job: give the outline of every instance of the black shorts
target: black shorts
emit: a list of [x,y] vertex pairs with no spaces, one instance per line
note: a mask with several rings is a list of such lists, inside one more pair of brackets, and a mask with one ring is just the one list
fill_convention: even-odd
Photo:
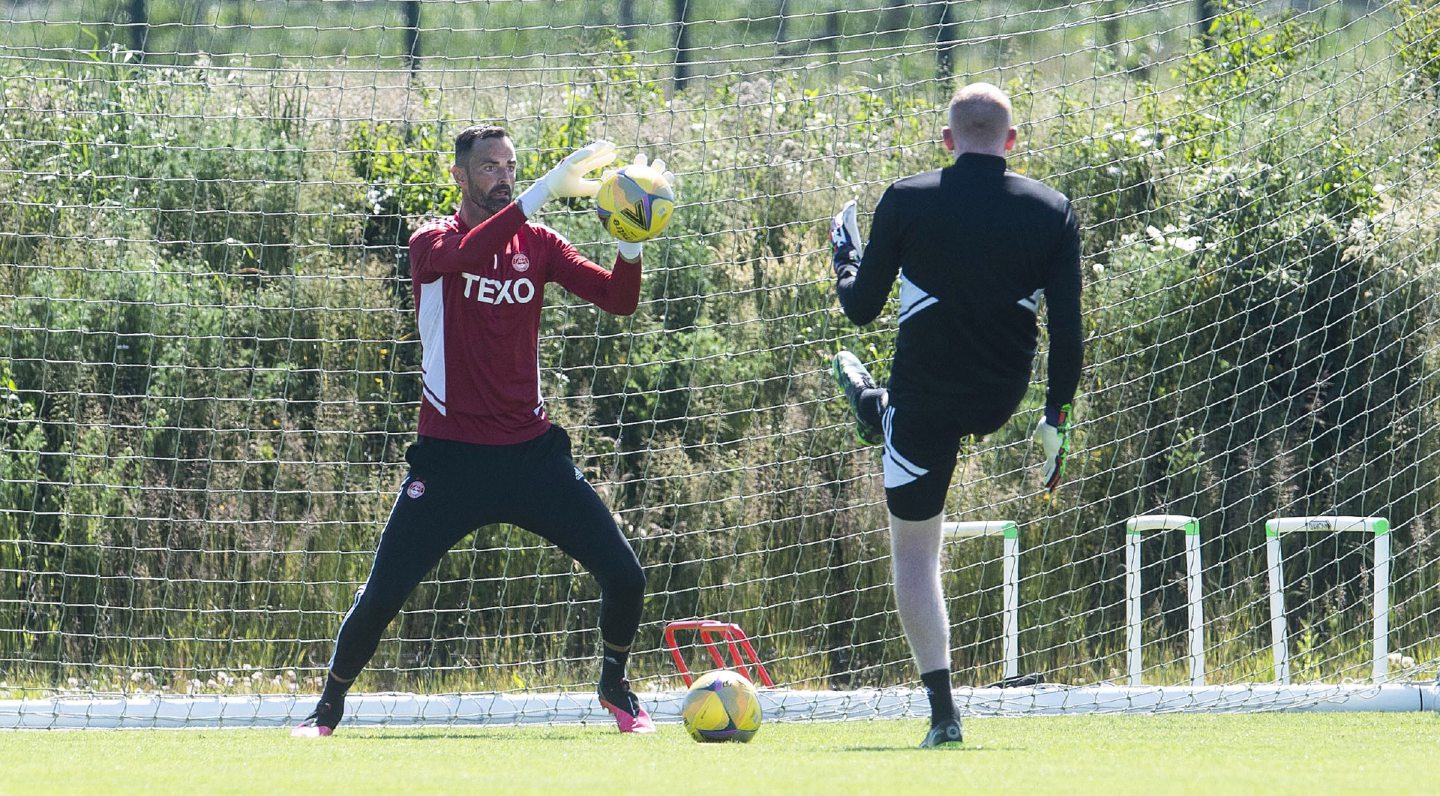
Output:
[[975,391],[967,395],[940,397],[891,392],[882,419],[884,438],[884,479],[888,509],[901,520],[921,521],[942,513],[961,441],[964,437],[990,434],[1002,427],[1011,417],[1025,395],[1029,384],[1018,385]]
[[406,451],[410,471],[382,534],[371,571],[342,625],[329,669],[344,680],[358,675],[374,654],[383,631],[421,580],[457,542],[479,526],[501,523],[517,525],[550,541],[581,564],[598,580],[602,591],[599,628],[605,641],[623,649],[633,641],[644,599],[645,573],[610,513],[572,461],[569,434],[555,425],[536,439],[512,445],[486,446],[422,437]]
[[550,541],[593,574],[605,590],[635,591],[635,583],[643,590],[643,570],[611,514],[571,458],[571,438],[560,426],[552,426],[538,438],[514,445],[476,445],[422,437],[406,451],[410,470],[380,541],[369,588],[377,579],[405,596],[451,547],[478,527],[498,523],[513,524]]

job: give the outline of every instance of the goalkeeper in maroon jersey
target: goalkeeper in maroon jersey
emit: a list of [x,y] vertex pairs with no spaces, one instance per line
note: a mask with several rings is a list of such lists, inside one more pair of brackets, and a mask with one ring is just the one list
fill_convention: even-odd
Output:
[[[572,460],[569,435],[548,420],[539,386],[538,337],[545,285],[552,282],[608,312],[627,316],[638,307],[642,244],[619,242],[618,257],[609,271],[588,260],[557,232],[529,220],[550,197],[594,197],[599,183],[585,177],[615,158],[615,145],[599,140],[577,151],[516,197],[516,148],[505,129],[475,125],[458,134],[451,173],[463,197],[457,213],[425,224],[410,238],[411,276],[422,351],[423,390],[417,439],[405,453],[410,468],[380,539],[371,572],[342,622],[317,708],[292,732],[298,736],[329,736],[342,718],[347,690],[376,651],[382,633],[420,581],[456,543],[481,525],[512,523],[547,539],[586,568],[602,587],[599,625],[603,648],[598,690],[601,704],[613,714],[622,732],[653,733],[654,725],[626,681],[626,661],[639,624],[645,588],[644,570],[607,509]],[[663,160],[652,166],[664,173]]]
[[859,359],[846,350],[834,357],[835,376],[853,408],[861,441],[884,444],[884,485],[889,512],[897,611],[930,698],[931,726],[922,747],[961,742],[961,724],[951,696],[948,617],[941,588],[940,557],[944,504],[962,437],[993,433],[1008,421],[1027,392],[1037,345],[1037,309],[1042,297],[1046,301],[1049,333],[1048,390],[1036,431],[1047,455],[1041,481],[1052,492],[1063,478],[1070,408],[1079,379],[1082,356],[1079,222],[1063,194],[1007,169],[1005,155],[1016,143],[1009,98],[994,85],[975,83],[959,90],[950,103],[943,142],[957,157],[948,167],[903,179],[887,188],[873,214],[869,244],[861,249],[853,201],[835,217],[831,230],[838,297],[848,318],[862,326],[878,317],[898,276],[900,282],[897,337],[888,389],[878,387]]

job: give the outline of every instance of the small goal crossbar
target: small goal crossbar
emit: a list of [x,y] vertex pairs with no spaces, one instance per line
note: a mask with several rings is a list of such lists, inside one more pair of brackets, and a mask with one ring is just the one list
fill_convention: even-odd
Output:
[[1142,685],[1142,642],[1141,572],[1143,563],[1141,539],[1144,533],[1151,531],[1179,530],[1184,533],[1185,543],[1189,644],[1189,683],[1192,687],[1205,685],[1204,619],[1201,576],[1202,566],[1199,524],[1194,516],[1161,514],[1133,516],[1126,523],[1125,551],[1126,569],[1126,609],[1128,684],[1134,686]]
[[[717,669],[733,668],[752,681],[766,687],[774,687],[774,682],[757,655],[748,637],[737,624],[707,619],[689,619],[670,622],[663,632],[663,646],[669,651],[686,686],[692,685],[694,678],[687,665],[676,638],[676,630],[691,630],[696,632],[698,643],[706,649]],[[717,640],[725,643],[730,655],[730,665],[717,647]]]
[[1373,605],[1373,640],[1372,679],[1375,684],[1384,683],[1388,677],[1388,631],[1390,558],[1390,526],[1387,518],[1347,516],[1279,517],[1266,521],[1265,527],[1275,682],[1289,685],[1291,677],[1287,622],[1285,611],[1283,560],[1281,536],[1288,533],[1305,532],[1333,533],[1362,532],[1374,535]]
[[1003,614],[1002,619],[1003,649],[1003,676],[1008,679],[1018,676],[1018,657],[1019,557],[1020,553],[1018,527],[1015,522],[1006,520],[946,522],[941,526],[946,540],[962,540],[990,536],[1003,536],[1002,581]]

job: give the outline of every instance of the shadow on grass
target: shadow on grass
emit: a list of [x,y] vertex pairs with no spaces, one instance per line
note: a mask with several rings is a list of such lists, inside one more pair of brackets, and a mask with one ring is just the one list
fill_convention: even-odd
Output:
[[534,728],[518,732],[514,728],[411,730],[399,731],[370,729],[336,733],[334,738],[340,740],[354,739],[367,741],[462,740],[514,743],[517,739],[565,742],[588,739],[592,740],[606,729],[598,728],[576,728],[563,730]]
[[1011,752],[1026,751],[1026,747],[989,745],[947,745],[934,749],[924,749],[917,747],[855,746],[841,748],[832,750],[838,752],[884,752],[910,754],[941,754],[994,752],[998,751]]

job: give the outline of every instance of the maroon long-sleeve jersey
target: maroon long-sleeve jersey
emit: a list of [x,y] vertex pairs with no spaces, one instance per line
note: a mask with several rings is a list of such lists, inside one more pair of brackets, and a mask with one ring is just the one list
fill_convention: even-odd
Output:
[[585,258],[562,235],[543,225],[528,222],[517,204],[513,204],[471,229],[457,214],[425,223],[410,238],[411,274],[422,352],[423,394],[418,431],[423,436],[487,445],[514,444],[536,438],[550,427],[539,385],[538,339],[545,284],[554,282],[609,313],[630,315],[638,304],[641,266],[618,257],[611,272]]

